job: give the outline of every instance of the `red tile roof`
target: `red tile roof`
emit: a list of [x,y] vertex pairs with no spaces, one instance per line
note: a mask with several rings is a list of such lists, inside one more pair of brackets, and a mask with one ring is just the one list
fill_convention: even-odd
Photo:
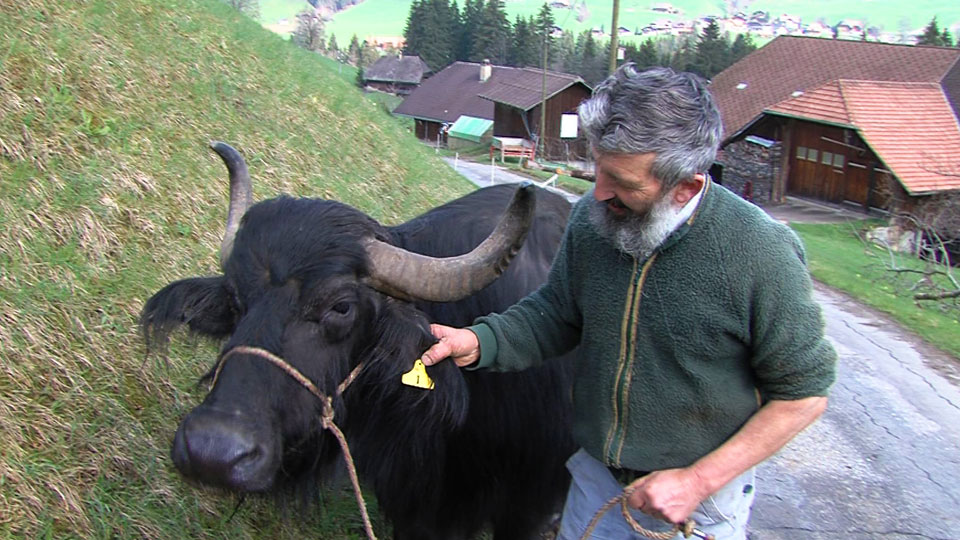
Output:
[[753,120],[765,109],[790,98],[794,91],[807,91],[837,79],[941,83],[954,111],[960,110],[960,48],[926,47],[793,36],[780,36],[715,76],[709,85],[723,117],[725,139],[729,139]]
[[941,85],[934,83],[838,80],[829,82],[802,95],[788,99],[769,108],[765,112],[840,125],[857,130],[862,138],[900,181],[908,192],[914,195],[960,189],[960,178],[957,174],[957,168],[960,163],[960,127]]

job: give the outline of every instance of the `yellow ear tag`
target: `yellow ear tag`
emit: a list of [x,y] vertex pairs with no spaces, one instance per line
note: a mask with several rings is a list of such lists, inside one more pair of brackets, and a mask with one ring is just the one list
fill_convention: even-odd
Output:
[[410,371],[403,374],[401,378],[401,382],[406,385],[430,390],[434,389],[435,383],[428,375],[426,371],[425,366],[421,360],[418,359],[414,361],[413,367]]

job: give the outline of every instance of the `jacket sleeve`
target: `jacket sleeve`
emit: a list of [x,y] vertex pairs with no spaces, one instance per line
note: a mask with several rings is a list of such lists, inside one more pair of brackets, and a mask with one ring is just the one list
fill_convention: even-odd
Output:
[[824,323],[819,305],[814,300],[812,294],[812,282],[806,267],[805,255],[802,244],[794,232],[783,226],[775,240],[766,247],[772,250],[773,258],[760,275],[754,277],[750,321],[752,365],[763,400],[792,400],[815,396],[825,396],[835,377],[836,352],[824,335]]
[[474,369],[486,368],[495,371],[517,371],[539,365],[546,359],[559,356],[571,350],[579,343],[582,324],[580,310],[572,285],[575,281],[571,274],[571,262],[576,255],[574,227],[572,219],[545,282],[541,287],[502,313],[480,317],[470,329],[477,333],[480,343],[481,357]]

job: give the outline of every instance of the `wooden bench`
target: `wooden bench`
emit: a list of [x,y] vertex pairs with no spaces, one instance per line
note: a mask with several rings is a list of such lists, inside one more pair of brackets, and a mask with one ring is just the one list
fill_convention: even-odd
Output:
[[490,160],[494,159],[495,152],[499,152],[501,161],[502,162],[508,157],[526,158],[532,161],[535,157],[535,145],[530,141],[522,138],[502,137],[494,137],[489,150]]

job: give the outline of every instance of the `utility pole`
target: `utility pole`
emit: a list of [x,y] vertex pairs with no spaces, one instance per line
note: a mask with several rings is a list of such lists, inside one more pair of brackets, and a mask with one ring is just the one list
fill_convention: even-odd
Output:
[[619,49],[618,43],[619,25],[618,21],[619,11],[619,0],[613,0],[613,8],[610,45],[609,68],[609,74],[612,74],[617,68],[617,61]]
[[542,43],[542,98],[540,106],[540,125],[537,140],[537,154],[542,160],[545,150],[545,143],[544,139],[546,112],[546,72],[548,52],[548,44],[547,37],[548,29],[544,26],[541,30],[543,36]]

